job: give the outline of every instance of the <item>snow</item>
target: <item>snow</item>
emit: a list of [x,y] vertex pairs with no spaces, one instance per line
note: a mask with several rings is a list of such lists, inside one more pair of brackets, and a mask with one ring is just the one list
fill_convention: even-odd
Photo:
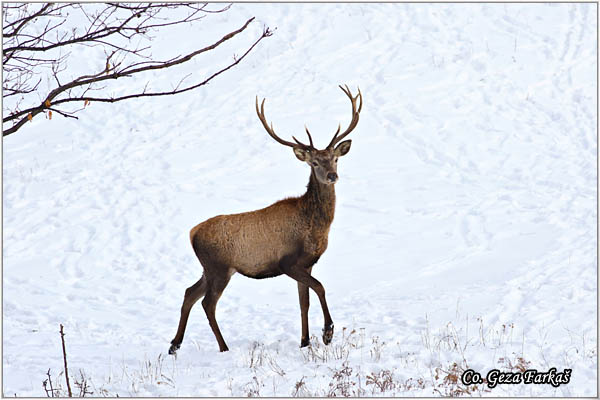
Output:
[[[90,104],[77,120],[38,117],[3,142],[3,396],[46,396],[41,384],[50,368],[55,385],[63,380],[59,324],[64,324],[70,372],[76,377],[82,369],[97,394],[128,396],[325,396],[341,382],[357,395],[442,395],[458,386],[442,385],[436,371],[449,370],[454,362],[485,374],[494,367],[508,369],[521,358],[538,371],[573,369],[571,381],[565,385],[499,385],[484,396],[597,396],[597,4],[273,4],[235,4],[227,13],[211,15],[194,27],[171,31],[155,40],[153,54],[163,60],[210,42],[257,16],[239,40],[172,73],[161,72],[116,83],[107,90],[116,93],[151,81],[154,88],[174,84],[173,76],[204,76],[256,39],[265,25],[275,29],[243,62],[205,87],[179,96],[128,101],[112,105]],[[349,124],[350,107],[338,84],[363,91],[364,105],[349,155],[339,160],[336,216],[329,235],[329,247],[312,272],[323,283],[337,332],[327,349],[319,338],[324,319],[314,292],[309,317],[313,347],[300,350],[300,315],[295,281],[285,277],[255,281],[235,274],[217,306],[217,318],[230,352],[220,353],[201,306],[193,308],[178,358],[166,354],[176,330],[184,290],[198,280],[202,271],[189,243],[189,229],[211,216],[254,210],[305,190],[309,171],[289,150],[268,138],[254,112],[254,99],[266,97],[266,115],[282,138],[303,137],[305,123],[319,148],[326,144],[339,124]],[[365,377],[391,370],[398,387],[380,394]],[[80,67],[103,63],[103,55],[84,47]],[[334,375],[347,365],[352,373]]]

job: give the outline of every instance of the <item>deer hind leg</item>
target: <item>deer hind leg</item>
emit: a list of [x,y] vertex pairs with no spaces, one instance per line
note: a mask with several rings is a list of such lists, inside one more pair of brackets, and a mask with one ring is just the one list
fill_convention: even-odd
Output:
[[171,345],[169,349],[169,354],[175,354],[178,349],[179,349],[183,339],[189,315],[190,312],[195,303],[199,300],[200,297],[204,296],[207,290],[206,278],[203,276],[196,283],[187,289],[186,289],[183,303],[181,309],[181,314],[177,332],[174,339],[171,341]]
[[[312,289],[317,295],[321,304],[322,309],[324,316],[323,341],[325,344],[329,344],[333,338],[334,326],[328,308],[325,296],[325,290],[322,284],[316,279],[310,275],[310,268],[303,268],[298,264],[290,266],[283,263],[279,266],[283,272],[295,280],[299,283],[299,294],[300,292],[300,284],[304,285]],[[308,332],[308,322],[306,319],[306,329]],[[303,318],[303,337],[304,335],[304,315]],[[308,302],[305,309],[308,313]],[[302,302],[302,294],[300,294],[300,301]],[[301,304],[301,312],[302,310],[302,303]]]
[[216,277],[208,283],[208,288],[205,296],[202,301],[202,305],[204,309],[211,328],[219,345],[219,350],[222,352],[229,350],[225,342],[221,333],[215,317],[216,307],[218,301],[223,291],[227,285],[232,275],[229,272],[225,275]]

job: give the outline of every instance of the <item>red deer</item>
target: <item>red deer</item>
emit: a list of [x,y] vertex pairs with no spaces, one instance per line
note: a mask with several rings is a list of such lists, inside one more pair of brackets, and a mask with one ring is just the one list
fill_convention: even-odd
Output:
[[317,294],[324,315],[323,342],[329,345],[333,336],[334,326],[328,308],[323,285],[311,275],[312,268],[327,248],[329,230],[334,217],[335,203],[335,192],[334,185],[338,179],[337,168],[337,158],[346,155],[350,149],[351,140],[342,141],[357,125],[362,105],[362,95],[359,88],[357,96],[353,97],[348,87],[341,87],[352,103],[352,117],[348,128],[340,134],[341,124],[328,146],[322,151],[314,147],[311,135],[305,126],[310,144],[305,144],[292,137],[294,142],[284,140],[276,135],[272,125],[267,124],[264,112],[264,98],[260,107],[256,97],[256,112],[267,133],[280,144],[291,147],[296,157],[310,166],[311,172],[306,193],[300,197],[286,198],[260,210],[232,215],[220,215],[209,219],[195,226],[190,233],[192,247],[204,270],[203,277],[185,291],[177,333],[171,343],[169,354],[175,354],[182,342],[190,311],[195,303],[203,296],[202,305],[221,352],[228,350],[215,318],[216,305],[231,276],[237,272],[248,277],[258,279],[273,277],[284,274],[297,281],[301,314],[301,348],[309,345],[308,313],[309,305],[309,287]]

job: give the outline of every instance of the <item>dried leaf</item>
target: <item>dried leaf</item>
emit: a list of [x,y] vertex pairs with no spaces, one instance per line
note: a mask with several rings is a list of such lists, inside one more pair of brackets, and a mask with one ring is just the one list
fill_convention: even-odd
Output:
[[46,107],[50,107],[51,106],[51,102],[47,99],[44,104],[45,104]]
[[48,112],[48,116],[51,121],[52,118],[52,112],[50,109]]
[[33,115],[32,117],[32,113],[29,113],[27,116],[28,120],[31,121],[32,121]]
[[84,108],[88,106],[90,104],[89,100],[85,100],[84,103]]

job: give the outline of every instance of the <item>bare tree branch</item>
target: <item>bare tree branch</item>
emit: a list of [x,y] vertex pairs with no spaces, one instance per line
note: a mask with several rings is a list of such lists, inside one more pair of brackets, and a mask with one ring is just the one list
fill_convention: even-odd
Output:
[[20,31],[23,26],[32,20],[39,16],[44,14],[52,5],[49,3],[43,5],[41,9],[37,12],[33,14],[19,19],[3,26],[3,29],[12,28],[15,24],[19,25],[10,32],[3,31],[3,35],[5,38],[14,36]]
[[[102,96],[103,83],[113,82],[117,79],[169,68],[188,62],[199,55],[215,49],[244,31],[255,18],[250,18],[238,29],[227,34],[212,44],[189,53],[162,61],[153,60],[146,52],[151,47],[142,44],[150,34],[166,27],[194,22],[204,18],[206,13],[217,13],[227,11],[231,5],[212,10],[205,4],[175,3],[108,3],[99,5],[77,4],[45,4],[38,8],[30,4],[3,4],[3,97],[5,101],[3,123],[11,126],[3,126],[3,135],[7,136],[15,132],[39,114],[51,111],[64,117],[78,119],[73,114],[84,109],[89,102],[116,102],[133,98],[173,95],[196,89],[237,65],[265,38],[272,35],[272,31],[266,26],[262,33],[242,55],[198,82],[184,85],[189,75],[182,78],[168,90],[148,91],[148,84],[141,90],[119,96]],[[69,75],[66,61],[70,55],[70,48],[77,45],[98,46],[104,51],[106,63],[100,70],[74,77]],[[67,29],[69,15],[78,12],[89,23],[83,27]],[[75,109],[64,106],[78,102],[84,106]],[[180,12],[177,16],[163,16],[164,12]],[[99,92],[99,96],[89,95],[92,91]],[[20,108],[20,103],[30,103],[24,108]],[[6,99],[17,99],[7,105]],[[133,39],[140,40],[132,47]],[[39,87],[43,81],[47,87]],[[188,15],[181,15],[182,9]],[[137,57],[146,61],[136,61]]]

